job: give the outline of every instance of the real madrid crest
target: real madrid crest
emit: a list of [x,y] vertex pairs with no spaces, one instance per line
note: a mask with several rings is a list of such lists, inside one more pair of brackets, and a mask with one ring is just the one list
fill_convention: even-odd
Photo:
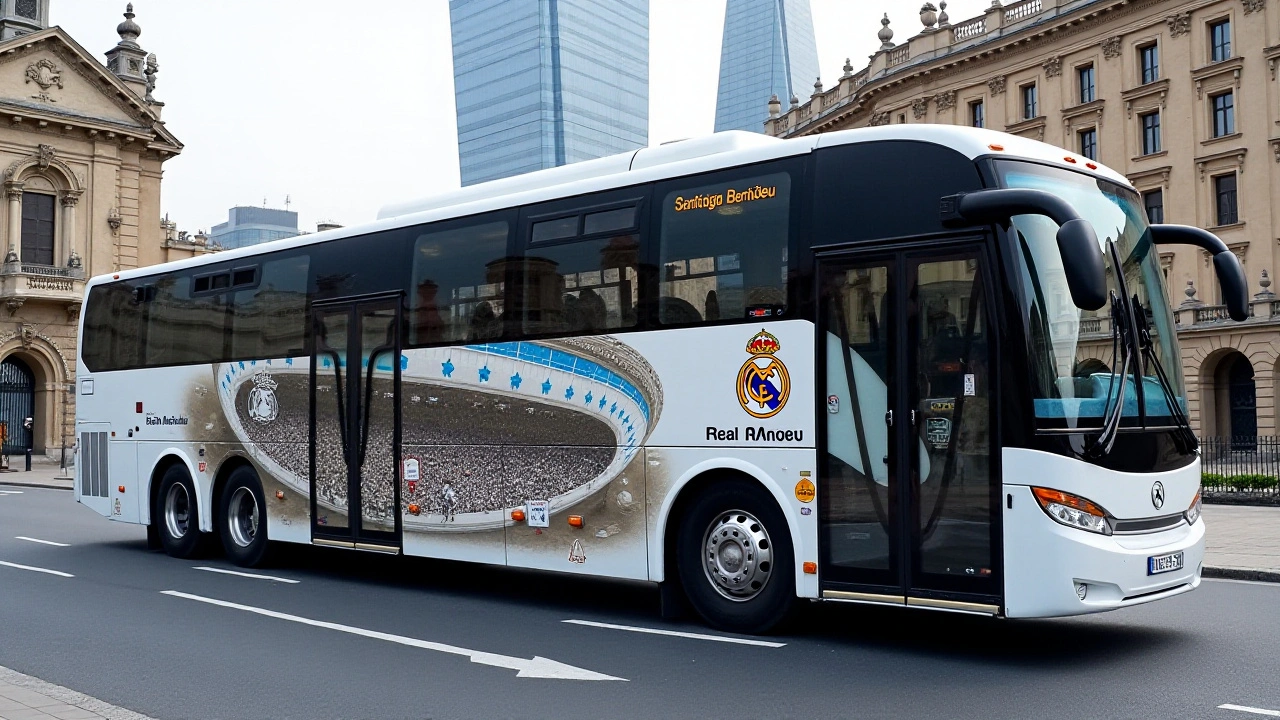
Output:
[[785,366],[775,355],[780,349],[780,343],[776,336],[763,330],[748,341],[745,351],[752,356],[742,366],[737,379],[737,391],[740,404],[747,413],[757,418],[770,418],[783,409],[789,396],[790,386],[789,375]]
[[250,417],[257,422],[265,424],[273,421],[277,418],[279,409],[278,404],[274,391],[277,387],[277,383],[267,371],[260,371],[253,376],[254,387],[249,393],[247,401],[247,410]]

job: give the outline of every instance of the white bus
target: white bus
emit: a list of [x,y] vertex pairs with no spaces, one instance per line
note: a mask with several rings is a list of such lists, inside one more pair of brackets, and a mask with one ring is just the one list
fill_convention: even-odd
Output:
[[[1189,429],[1177,341],[1155,244],[1191,242],[1214,254],[1226,304],[1236,320],[1245,317],[1244,280],[1234,256],[1213,236],[1199,229],[1148,225],[1138,196],[1122,176],[1083,157],[1022,138],[969,128],[899,125],[785,140],[729,132],[501,180],[383,209],[377,222],[93,278],[86,294],[78,356],[76,499],[115,521],[140,523],[171,556],[187,557],[213,535],[236,564],[258,565],[272,540],[660,582],[664,604],[685,601],[710,624],[735,631],[766,632],[798,597],[1016,617],[1061,616],[1115,609],[1187,592],[1200,583],[1204,542],[1196,439]],[[1106,353],[1089,355],[1086,339],[1101,328]]]

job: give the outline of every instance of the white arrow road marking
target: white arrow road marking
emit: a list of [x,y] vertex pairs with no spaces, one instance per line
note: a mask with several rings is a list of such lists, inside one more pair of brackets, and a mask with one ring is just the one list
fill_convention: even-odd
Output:
[[1263,709],[1229,704],[1224,704],[1217,707],[1220,709],[1225,709],[1260,715],[1275,717],[1280,717],[1280,711]]
[[561,621],[565,623],[593,627],[649,634],[671,636],[692,639],[775,648],[785,647],[786,643],[738,638],[715,635],[666,630],[614,624],[581,620],[572,619]]
[[69,547],[69,544],[39,539],[23,536],[15,536],[15,539],[17,539],[37,543],[60,547]]
[[273,576],[249,573],[205,566],[194,566],[193,569],[248,578],[266,580],[284,583],[297,584],[301,581],[294,579],[290,579]]
[[0,561],[0,566],[4,566],[13,568],[49,574],[69,578],[75,577],[74,575],[59,571],[13,563],[5,561]]
[[467,656],[474,663],[517,670],[517,677],[525,677],[579,680],[628,680],[595,672],[536,656],[530,660],[480,651],[334,623],[314,620],[298,616],[166,589],[162,594],[244,611],[297,623],[449,654]]

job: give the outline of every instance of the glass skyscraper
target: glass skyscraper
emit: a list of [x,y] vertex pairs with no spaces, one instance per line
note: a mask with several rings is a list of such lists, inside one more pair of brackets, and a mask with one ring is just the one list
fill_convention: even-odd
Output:
[[819,75],[819,66],[809,0],[728,0],[723,35],[715,124],[715,131],[742,130],[761,132],[768,117],[767,103],[772,95],[777,95],[785,110],[793,94],[803,102],[807,100]]
[[461,177],[463,186],[634,149],[648,144],[648,0],[450,0],[450,8]]
[[238,206],[230,209],[228,222],[215,225],[210,230],[210,240],[225,249],[237,248],[283,238],[292,237],[300,234],[297,226],[298,213],[293,211],[251,206]]

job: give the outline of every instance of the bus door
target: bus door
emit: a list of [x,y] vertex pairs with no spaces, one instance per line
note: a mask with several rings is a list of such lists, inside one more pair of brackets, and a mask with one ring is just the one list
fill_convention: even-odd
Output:
[[401,546],[398,469],[400,435],[401,301],[398,295],[315,303],[312,310],[313,348],[311,362],[311,510],[313,543],[397,553]]
[[820,297],[819,372],[824,373],[823,393],[819,501],[823,596],[830,598],[988,613],[999,610],[1001,587],[999,475],[994,432],[994,330],[991,307],[991,274],[982,244],[932,244],[927,252],[909,248],[827,256],[820,260]]

